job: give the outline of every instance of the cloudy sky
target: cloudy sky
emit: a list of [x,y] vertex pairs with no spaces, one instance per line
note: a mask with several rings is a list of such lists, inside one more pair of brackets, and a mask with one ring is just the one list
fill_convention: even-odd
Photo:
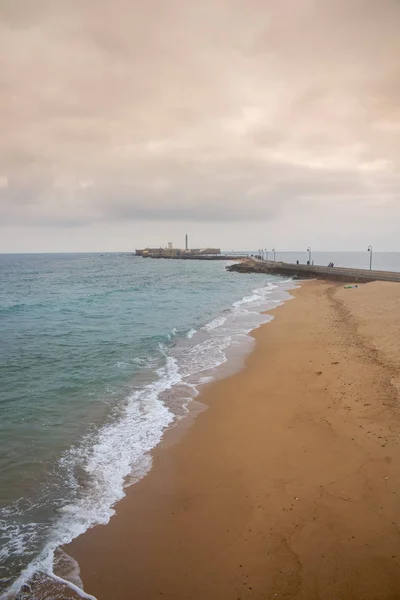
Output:
[[364,249],[371,242],[376,250],[400,250],[400,0],[0,0],[0,251],[127,251],[143,245],[165,245],[169,240],[180,246],[187,231],[195,246],[216,245],[228,249],[248,249],[271,246],[289,249]]

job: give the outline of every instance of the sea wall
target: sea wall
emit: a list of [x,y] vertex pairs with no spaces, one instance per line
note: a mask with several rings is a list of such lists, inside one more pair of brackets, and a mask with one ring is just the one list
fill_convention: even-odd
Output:
[[267,273],[285,275],[302,279],[311,278],[315,278],[353,282],[387,281],[400,282],[400,273],[384,271],[368,270],[339,267],[329,267],[309,265],[299,265],[280,262],[253,260],[255,259],[247,259],[229,266],[228,265],[227,270],[236,272],[249,273]]
[[236,255],[215,255],[193,254],[165,255],[154,254],[150,255],[143,255],[143,258],[161,259],[174,260],[198,260],[205,261],[226,260],[224,261],[240,260],[244,258]]

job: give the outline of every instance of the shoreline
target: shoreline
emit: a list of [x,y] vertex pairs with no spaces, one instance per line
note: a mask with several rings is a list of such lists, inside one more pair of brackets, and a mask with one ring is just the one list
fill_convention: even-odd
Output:
[[[292,293],[297,299],[280,306],[275,319],[251,333],[257,344],[240,372],[206,386],[196,400],[209,408],[199,414],[174,443],[168,444],[168,436],[153,452],[153,467],[147,476],[128,490],[109,525],[95,527],[71,543],[65,550],[79,561],[85,591],[101,600],[132,598],[268,598],[278,596],[290,598],[386,598],[400,588],[400,537],[397,530],[400,481],[395,474],[400,424],[393,414],[395,388],[388,386],[388,367],[380,357],[383,349],[360,345],[359,327],[372,327],[362,321],[362,305],[347,306],[356,295],[344,297],[342,286],[319,282],[308,282]],[[378,283],[353,290],[376,307],[383,286],[392,293],[392,312],[400,300],[396,284]],[[396,356],[396,342],[382,344]],[[393,396],[391,408],[386,408],[385,395]],[[388,315],[381,315],[380,331],[384,320],[388,326]],[[390,377],[398,372],[394,364]]]
[[[62,523],[62,513],[54,528],[55,535],[46,545],[36,561],[32,561],[1,597],[14,597],[18,589],[26,590],[31,584],[36,598],[47,597],[48,593],[64,598],[66,593],[75,595],[68,587],[67,581],[82,588],[79,576],[79,566],[63,552],[62,548],[92,527],[107,523],[130,488],[148,474],[151,469],[154,448],[177,442],[191,424],[197,413],[205,409],[205,405],[195,399],[214,382],[227,377],[240,370],[254,346],[254,339],[250,334],[262,324],[270,321],[273,317],[268,314],[268,308],[277,307],[292,297],[289,290],[298,288],[297,284],[287,280],[282,281],[271,278],[260,287],[253,280],[253,285],[227,309],[223,310],[220,316],[213,318],[202,327],[191,329],[187,336],[179,336],[169,351],[164,373],[158,372],[159,376],[172,377],[175,373],[176,364],[185,374],[179,377],[179,381],[161,391],[159,400],[175,417],[163,430],[161,439],[135,465],[127,476],[118,500],[105,508],[110,511],[109,518],[90,523],[84,531],[80,515],[86,520],[92,509],[99,511],[95,496],[92,508],[90,489],[82,488],[83,496],[77,505],[84,508],[71,521],[71,535],[66,529],[67,536],[63,533],[66,523]],[[112,472],[99,473],[99,479],[107,489],[114,482],[111,492],[115,494],[117,481]],[[125,432],[128,450],[137,439],[137,431],[131,427],[132,436]],[[199,359],[201,368],[197,373],[195,361]],[[109,462],[108,453],[104,453],[105,465]],[[120,466],[116,463],[112,469],[120,472]],[[73,505],[66,512],[73,516]],[[191,400],[181,395],[190,392]],[[112,451],[112,455],[118,460],[118,453]],[[142,386],[145,393],[149,386]],[[175,335],[176,330],[172,329],[171,336]],[[63,589],[56,592],[61,583]],[[61,530],[56,528],[61,521]],[[88,503],[85,509],[85,495]],[[53,582],[58,578],[62,579],[57,583]],[[77,525],[80,533],[75,532]],[[61,535],[62,540],[56,538]]]

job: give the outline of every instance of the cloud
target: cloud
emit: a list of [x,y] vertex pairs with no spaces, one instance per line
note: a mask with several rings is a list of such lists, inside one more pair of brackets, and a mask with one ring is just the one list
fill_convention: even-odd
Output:
[[[380,237],[386,240],[397,212],[400,158],[400,3],[396,0],[270,0],[172,1],[102,0],[3,0],[0,6],[0,174],[0,213],[2,226],[29,227],[33,248],[38,239],[35,227],[90,227],[97,223],[108,223],[116,245],[120,239],[112,224],[122,222],[256,222],[280,228],[294,239],[290,212],[304,216],[304,227],[317,227],[329,212],[331,232],[353,226],[333,214],[351,204],[354,213],[367,211],[371,219],[363,225],[370,236],[379,221]],[[226,244],[230,243],[229,226],[220,233]],[[242,243],[247,247],[253,238],[247,234]]]

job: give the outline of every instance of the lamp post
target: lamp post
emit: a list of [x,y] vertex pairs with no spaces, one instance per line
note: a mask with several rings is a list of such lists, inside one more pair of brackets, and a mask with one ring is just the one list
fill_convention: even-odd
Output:
[[372,270],[372,260],[373,250],[372,245],[369,245],[367,250],[368,250],[369,253],[370,251],[370,270]]
[[265,249],[265,258],[267,262],[268,260],[268,249]]
[[276,260],[276,251],[274,247],[272,250],[272,251],[274,254],[274,263]]
[[311,265],[311,247],[309,246],[308,245],[307,250],[309,254],[309,265]]

